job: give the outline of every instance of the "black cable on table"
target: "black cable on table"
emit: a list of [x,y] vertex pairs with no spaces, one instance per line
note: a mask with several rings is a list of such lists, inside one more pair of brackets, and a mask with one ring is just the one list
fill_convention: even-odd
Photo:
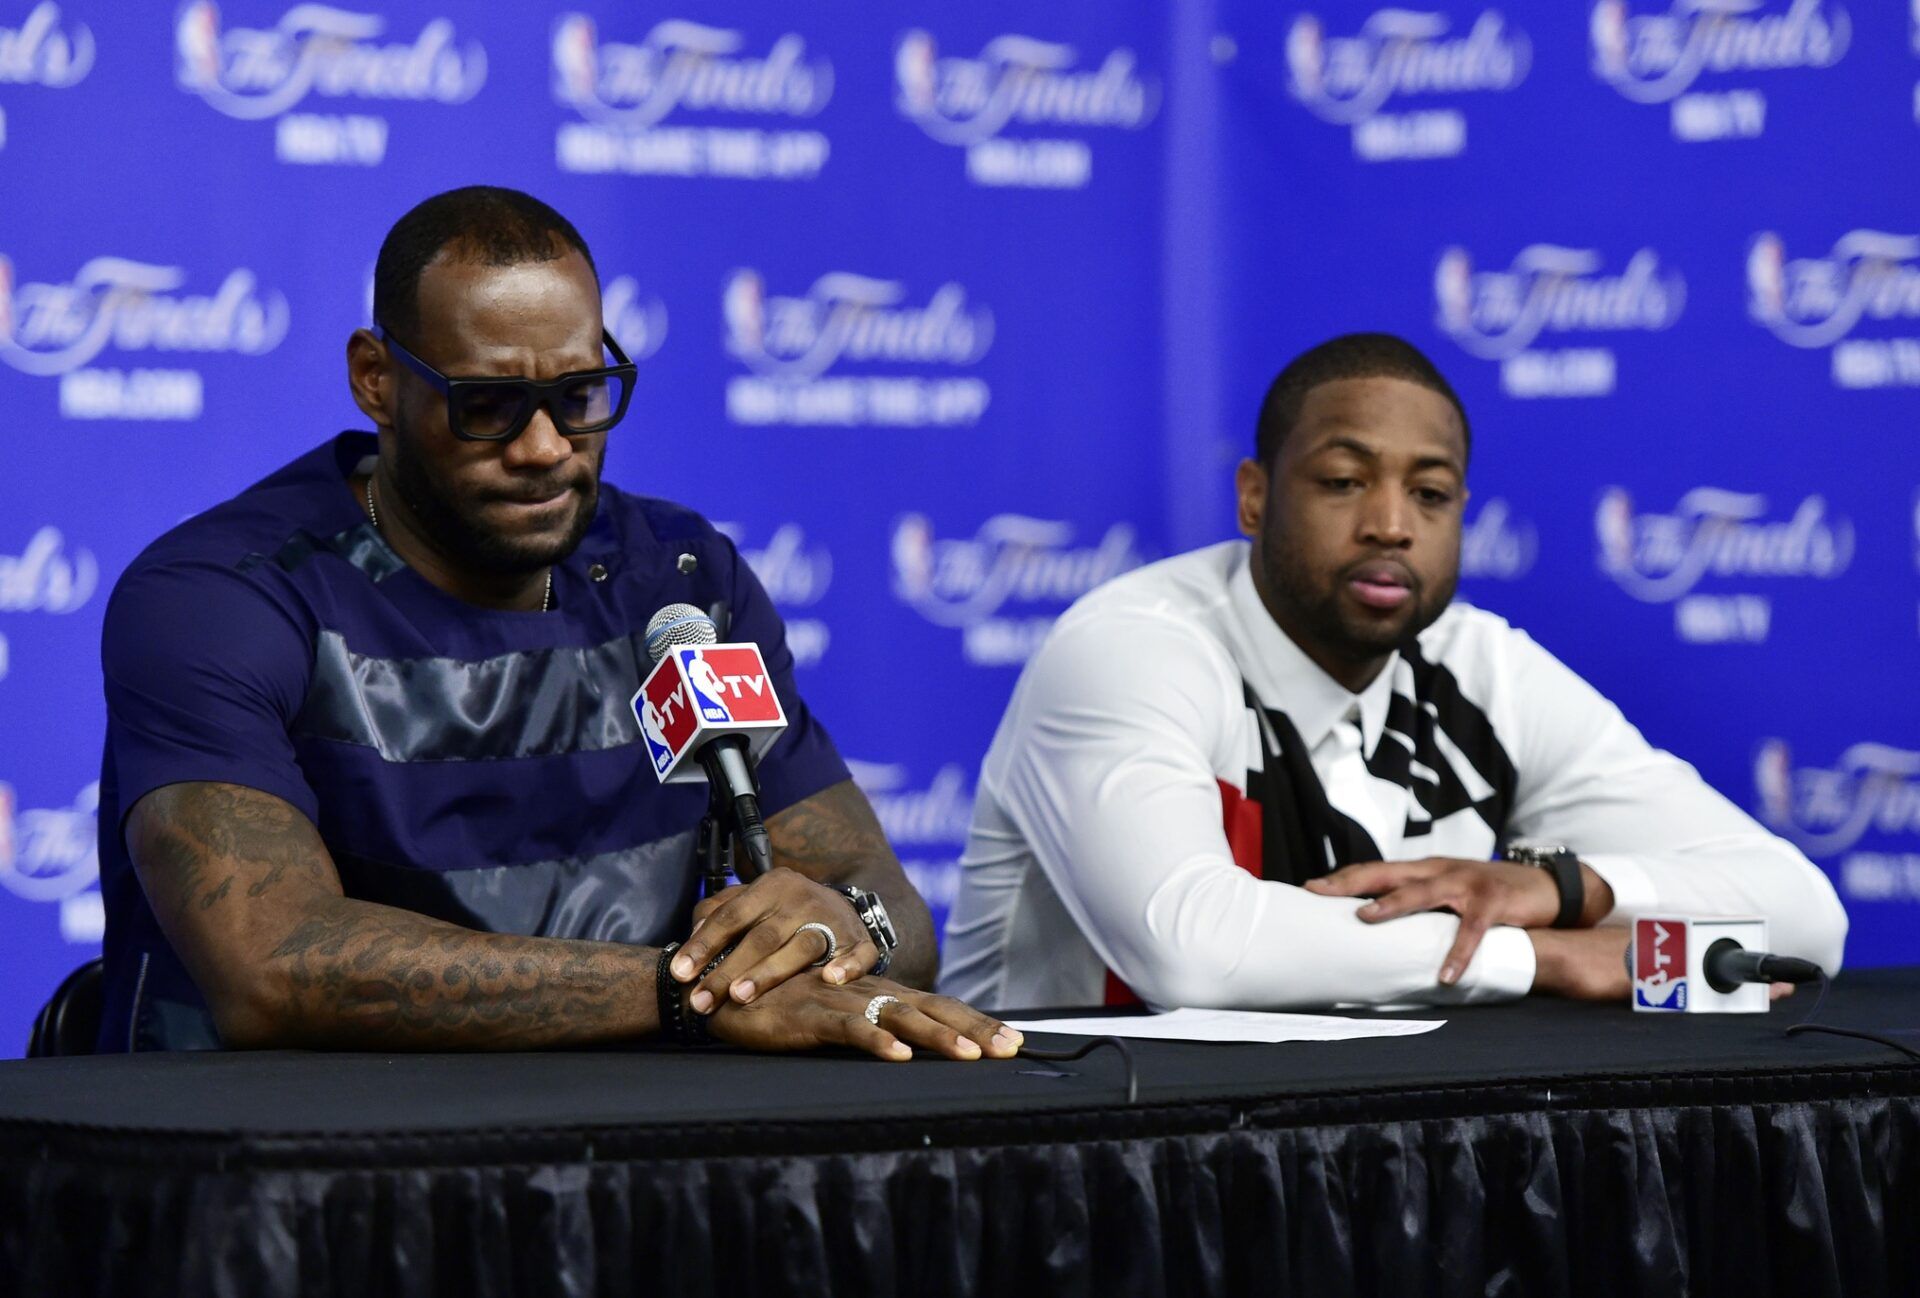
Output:
[[1812,1022],[1821,1008],[1833,980],[1822,971],[1819,979],[1821,986],[1813,1005],[1799,1021],[1785,1029],[1785,1035],[1790,1037],[1802,1033],[1820,1033],[1868,1041],[1885,1046],[1899,1052],[1916,1061],[1920,1061],[1920,1051],[1881,1033],[1860,1029],[1842,1027]]
[[1126,1104],[1137,1103],[1137,1066],[1132,1051],[1123,1039],[1113,1036],[1093,1037],[1076,1049],[1065,1051],[1038,1050],[1024,1045],[1017,1051],[1018,1055],[1044,1062],[1067,1062],[1080,1060],[1101,1046],[1110,1046],[1119,1052],[1124,1063],[1126,1080]]

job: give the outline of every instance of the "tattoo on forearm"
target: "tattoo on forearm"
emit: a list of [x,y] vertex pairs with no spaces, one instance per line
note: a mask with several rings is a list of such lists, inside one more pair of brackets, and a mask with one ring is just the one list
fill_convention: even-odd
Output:
[[650,1004],[651,956],[637,948],[473,932],[404,912],[340,899],[296,927],[270,954],[284,965],[302,1015],[314,1023],[331,1022],[339,1039],[506,1046],[598,1039],[632,1028],[636,1008]]
[[838,784],[777,813],[767,824],[781,863],[814,877],[838,877],[876,857],[892,861],[892,853],[870,807],[853,783]]
[[[345,897],[325,847],[309,820],[279,798],[240,786],[198,783],[169,786],[143,797],[127,827],[137,870],[164,926],[196,969],[229,973],[241,963],[274,978],[277,988],[272,1039],[337,1046],[504,1047],[629,1037],[651,1025],[653,953],[637,947],[477,932],[402,910]],[[269,952],[251,944],[278,927],[282,934]]]

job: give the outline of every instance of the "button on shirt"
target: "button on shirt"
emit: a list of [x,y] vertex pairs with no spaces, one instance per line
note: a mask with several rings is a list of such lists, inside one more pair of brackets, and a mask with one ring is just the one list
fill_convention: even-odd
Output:
[[[1262,1008],[1490,1000],[1525,994],[1535,977],[1532,941],[1520,928],[1492,928],[1455,987],[1436,982],[1459,922],[1448,913],[1424,913],[1369,925],[1355,917],[1361,900],[1314,895],[1295,884],[1347,859],[1490,858],[1498,844],[1520,838],[1568,843],[1613,888],[1615,924],[1642,913],[1755,914],[1769,918],[1773,948],[1838,968],[1847,922],[1830,883],[1798,850],[1765,830],[1675,757],[1649,745],[1611,703],[1531,639],[1495,615],[1456,603],[1357,695],[1332,680],[1277,627],[1252,585],[1246,542],[1229,542],[1144,567],[1102,587],[1071,608],[1024,672],[983,765],[961,883],[947,931],[940,990],[987,1007],[1099,1004],[1112,976],[1152,1004]],[[1251,798],[1272,779],[1326,810],[1329,832],[1275,856],[1277,825],[1267,824],[1265,865],[1243,849]],[[1287,770],[1273,770],[1275,747],[1306,755]]]

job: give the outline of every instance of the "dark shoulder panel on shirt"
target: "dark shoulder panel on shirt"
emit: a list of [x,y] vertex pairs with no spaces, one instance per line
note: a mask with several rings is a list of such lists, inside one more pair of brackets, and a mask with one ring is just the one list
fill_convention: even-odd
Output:
[[603,480],[601,487],[601,510],[611,513],[628,545],[644,545],[651,543],[670,545],[676,542],[698,542],[724,538],[709,520],[692,508],[666,499],[637,494]]
[[316,553],[331,552],[354,561],[354,534],[363,529],[367,534],[359,548],[362,564],[372,528],[354,506],[343,484],[340,456],[351,451],[374,449],[371,433],[332,439],[263,478],[236,495],[182,521],[147,546],[128,567],[128,575],[146,567],[186,561],[225,567],[244,573],[268,563],[286,572],[299,568]]

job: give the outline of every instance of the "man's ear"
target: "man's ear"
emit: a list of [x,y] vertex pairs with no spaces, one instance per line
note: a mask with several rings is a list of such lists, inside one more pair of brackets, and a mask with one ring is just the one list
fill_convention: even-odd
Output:
[[1237,497],[1237,519],[1240,533],[1251,538],[1259,535],[1267,503],[1269,476],[1265,468],[1256,459],[1241,459],[1236,469],[1235,482]]
[[385,346],[367,329],[356,329],[347,342],[346,355],[350,392],[356,405],[378,429],[392,425],[393,378]]

